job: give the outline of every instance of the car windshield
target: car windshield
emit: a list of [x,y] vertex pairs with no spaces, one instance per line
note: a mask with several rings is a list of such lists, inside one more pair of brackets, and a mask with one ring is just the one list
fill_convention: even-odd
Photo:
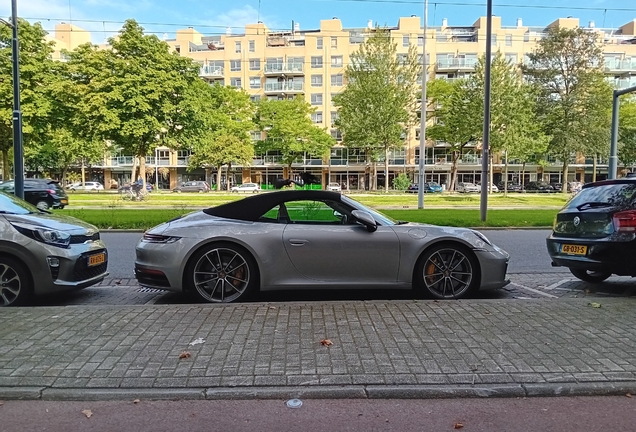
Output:
[[628,184],[617,184],[601,185],[584,189],[576,195],[566,204],[565,208],[575,208],[582,209],[587,203],[589,208],[602,207],[603,205],[619,207],[626,207],[632,205],[635,197],[636,189],[636,183]]
[[0,192],[0,214],[25,214],[36,213],[40,211],[34,206],[12,195]]
[[383,225],[387,225],[388,226],[393,225],[397,225],[398,223],[397,221],[387,216],[373,210],[345,196],[340,199],[346,203],[357,209],[363,210],[373,215],[375,219]]

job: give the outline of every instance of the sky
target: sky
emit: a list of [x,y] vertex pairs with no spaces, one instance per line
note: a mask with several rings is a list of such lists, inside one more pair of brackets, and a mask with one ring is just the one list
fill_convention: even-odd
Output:
[[[229,26],[235,34],[241,33],[245,24],[263,21],[270,30],[292,29],[292,21],[299,24],[302,29],[317,29],[321,19],[341,18],[344,27],[365,27],[370,19],[374,24],[396,26],[399,17],[414,15],[423,16],[424,0],[244,0],[227,1],[208,0],[18,0],[18,15],[32,22],[40,21],[46,31],[53,32],[55,24],[62,22],[70,22],[91,32],[93,43],[102,43],[117,32],[126,19],[133,18],[143,25],[147,32],[172,38],[176,29],[192,26],[205,35],[225,34]],[[570,16],[580,18],[580,26],[587,26],[589,21],[594,21],[597,27],[618,27],[636,18],[636,2],[620,0],[493,0],[493,14],[502,17],[502,25],[515,26],[517,18],[522,18],[525,26],[544,26],[558,18]],[[440,25],[443,18],[447,18],[449,25],[470,26],[481,16],[486,15],[486,0],[429,0],[428,15],[428,25]],[[1,0],[0,5],[0,17],[11,17],[11,0]]]

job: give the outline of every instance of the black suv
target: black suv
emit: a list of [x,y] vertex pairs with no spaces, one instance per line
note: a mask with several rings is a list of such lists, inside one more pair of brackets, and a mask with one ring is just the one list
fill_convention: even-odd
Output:
[[525,185],[525,190],[527,191],[548,192],[553,192],[555,191],[554,187],[550,184],[544,181],[531,181]]
[[[68,205],[68,197],[60,185],[58,181],[50,179],[24,179],[24,199],[28,202],[43,210],[47,210],[50,208],[57,208],[61,209]],[[14,180],[10,180],[0,184],[0,190],[9,193],[14,193]]]

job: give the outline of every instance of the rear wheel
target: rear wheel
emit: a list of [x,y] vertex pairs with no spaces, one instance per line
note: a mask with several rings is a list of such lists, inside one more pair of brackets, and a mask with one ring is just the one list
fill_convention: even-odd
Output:
[[606,272],[593,271],[580,269],[570,268],[570,271],[574,276],[583,281],[593,283],[597,283],[602,282],[608,278],[612,275],[612,273]]
[[248,298],[257,285],[258,277],[255,263],[250,254],[242,248],[230,243],[216,243],[201,250],[194,255],[187,275],[189,286],[193,287],[198,296],[207,302],[220,303],[226,303],[244,300]]
[[42,200],[36,203],[36,207],[41,210],[48,210],[50,207],[48,203],[46,201]]
[[428,294],[438,299],[458,299],[464,297],[479,287],[480,283],[480,274],[479,265],[471,250],[461,245],[447,243],[435,246],[425,252],[417,264],[415,278],[416,283]]
[[13,258],[4,256],[0,256],[0,306],[11,306],[25,304],[31,296],[32,290],[32,284],[29,275],[29,273],[21,263]]

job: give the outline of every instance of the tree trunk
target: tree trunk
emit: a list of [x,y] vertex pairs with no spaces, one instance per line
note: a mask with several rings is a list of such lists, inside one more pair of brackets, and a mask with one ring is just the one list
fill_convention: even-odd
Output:
[[221,192],[222,178],[222,165],[219,165],[217,168],[217,177],[216,186],[217,184],[216,190],[217,192]]
[[384,190],[385,188],[385,193],[388,193],[389,187],[389,172],[388,168],[389,164],[389,151],[388,147],[386,148],[385,149],[385,159],[384,163],[385,179],[385,185]]
[[228,191],[228,193],[231,189],[230,174],[231,167],[231,163],[228,163],[226,173],[226,191]]
[[563,165],[562,174],[562,182],[561,180],[562,186],[562,193],[567,194],[567,184],[568,166],[568,162],[564,161]]
[[489,153],[489,160],[490,158],[489,165],[489,176],[487,184],[488,191],[488,195],[492,193],[493,175],[493,163],[494,157],[492,153]]
[[449,187],[449,191],[455,191],[456,186],[457,170],[457,165],[459,157],[459,155],[455,151],[452,156],[451,173],[451,181]]
[[522,165],[521,180],[522,191],[524,190],[525,186],[525,168],[526,162],[524,161]]
[[508,157],[506,153],[505,165],[504,174],[504,197],[508,196],[507,195],[508,179]]
[[370,183],[371,183],[371,190],[376,191],[377,189],[377,163],[378,162],[374,161],[372,163],[372,179]]
[[597,172],[597,156],[596,153],[593,157],[593,167],[592,182],[596,182]]
[[146,191],[146,180],[145,159],[145,155],[140,155],[139,158],[139,176],[141,176],[142,181],[142,185],[143,191]]
[[136,177],[136,173],[137,157],[135,156],[134,155],[132,163],[133,161],[131,172],[131,178],[130,183],[132,184],[137,179]]
[[13,178],[9,164],[8,154],[8,150],[4,149],[2,151],[2,155],[3,177],[3,181],[6,181],[12,178]]
[[62,179],[62,185],[65,186],[66,184],[66,177],[68,169],[68,167],[66,166],[64,166],[61,172],[62,176],[61,181]]
[[85,177],[85,165],[84,158],[82,158],[81,167],[81,178],[82,186],[84,189],[86,180]]

